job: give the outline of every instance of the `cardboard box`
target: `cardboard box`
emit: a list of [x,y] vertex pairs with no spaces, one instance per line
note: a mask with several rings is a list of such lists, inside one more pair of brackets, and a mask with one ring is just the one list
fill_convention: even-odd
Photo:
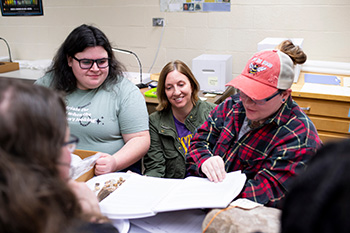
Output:
[[159,79],[159,77],[160,73],[154,73],[150,75],[150,79],[154,81],[158,81]]
[[192,71],[200,85],[200,90],[211,92],[222,93],[226,90],[225,84],[232,80],[232,55],[224,55],[206,54],[202,54],[192,60]]
[[11,72],[9,71],[19,70],[19,63],[15,62],[0,62],[0,73]]
[[[270,37],[266,38],[258,43],[258,51],[264,50],[267,49],[273,49],[283,41],[286,40],[290,40],[294,43],[293,44],[298,46],[301,48],[302,48],[304,39],[302,38],[277,38]],[[294,82],[295,84],[298,80],[300,75],[301,68],[301,65],[296,65],[294,69],[294,74],[295,74],[293,83]]]
[[[94,151],[82,150],[77,149],[72,153],[76,155],[77,155],[82,159],[86,158],[95,154],[99,152]],[[87,172],[76,179],[76,181],[85,182],[94,177],[94,168],[93,168]]]

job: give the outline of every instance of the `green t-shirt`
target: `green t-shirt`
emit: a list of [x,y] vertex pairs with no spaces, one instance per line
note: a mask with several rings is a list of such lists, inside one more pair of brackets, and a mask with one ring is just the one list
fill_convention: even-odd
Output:
[[[79,89],[66,96],[67,112],[67,118],[71,133],[79,138],[78,149],[90,150],[113,154],[119,150],[124,144],[122,134],[135,133],[149,129],[148,122],[148,114],[144,97],[138,88],[126,78],[121,77],[112,90],[106,90],[102,88],[84,91]],[[35,84],[49,86],[51,82],[49,74],[35,81]]]

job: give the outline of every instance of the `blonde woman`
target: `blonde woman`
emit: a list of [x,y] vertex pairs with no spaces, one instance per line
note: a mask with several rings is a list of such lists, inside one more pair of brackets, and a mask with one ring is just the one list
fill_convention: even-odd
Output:
[[157,89],[157,96],[160,104],[157,107],[157,111],[151,114],[149,122],[150,127],[151,143],[150,148],[147,154],[144,158],[145,171],[145,175],[157,177],[174,178],[185,178],[185,156],[188,146],[193,134],[196,130],[207,118],[210,112],[215,106],[214,104],[202,101],[198,98],[199,85],[189,67],[182,61],[176,60],[165,65],[160,74]]

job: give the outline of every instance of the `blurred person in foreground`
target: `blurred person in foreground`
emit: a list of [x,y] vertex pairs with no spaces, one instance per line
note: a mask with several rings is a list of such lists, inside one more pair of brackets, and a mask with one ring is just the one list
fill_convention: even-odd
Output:
[[317,152],[310,162],[305,172],[296,178],[290,191],[287,195],[282,209],[281,228],[281,233],[327,233],[332,232],[345,233],[350,231],[350,222],[348,221],[350,212],[350,169],[350,139],[325,143],[324,147]]
[[69,177],[71,154],[77,142],[77,138],[71,138],[66,118],[66,108],[63,98],[57,93],[45,87],[29,85],[17,81],[0,79],[0,207],[0,232],[13,233],[51,233],[74,232],[118,232],[100,212],[98,200],[94,193],[89,189],[85,183],[76,182]]

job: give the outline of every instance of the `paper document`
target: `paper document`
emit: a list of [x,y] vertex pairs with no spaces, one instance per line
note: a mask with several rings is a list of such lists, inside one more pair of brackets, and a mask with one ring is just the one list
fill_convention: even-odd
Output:
[[71,161],[70,175],[73,180],[77,179],[85,173],[94,168],[94,167],[96,163],[97,159],[101,157],[101,153],[97,153],[94,155],[90,156],[83,159],[81,159],[78,155],[72,154],[71,155],[72,160]]
[[227,173],[225,180],[218,183],[210,182],[207,178],[193,177],[188,177],[184,179],[178,179],[158,178],[125,173],[112,173],[95,177],[86,182],[93,191],[96,183],[102,184],[106,181],[112,179],[118,179],[122,177],[126,180],[121,186],[102,201],[100,202],[100,206],[102,213],[112,219],[129,219],[146,217],[155,215],[159,212],[161,212],[190,209],[211,208],[226,208],[232,200],[241,192],[246,180],[246,176],[239,171]]
[[205,211],[198,209],[192,210],[186,210],[167,212],[159,213],[155,216],[147,217],[148,218],[134,219],[130,220],[132,224],[137,226],[146,232],[159,233],[169,233],[169,232],[173,233],[196,232],[202,232],[202,223],[206,215]]
[[343,77],[343,86],[349,88],[350,88],[350,77]]
[[321,84],[336,85],[340,85],[341,80],[337,76],[331,75],[326,75],[312,74],[308,74],[308,73],[304,75],[305,84],[306,83],[314,83]]
[[320,94],[346,96],[350,96],[350,92],[348,87],[339,86],[331,85],[318,84],[310,83],[305,83],[301,89],[300,92],[303,92]]

